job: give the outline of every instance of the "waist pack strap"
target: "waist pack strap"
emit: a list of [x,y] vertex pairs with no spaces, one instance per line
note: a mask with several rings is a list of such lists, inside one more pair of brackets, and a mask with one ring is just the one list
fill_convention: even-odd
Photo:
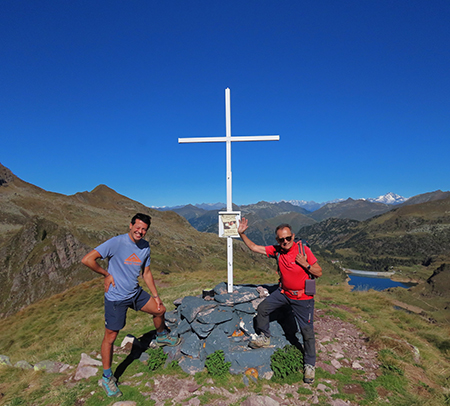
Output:
[[283,293],[287,292],[292,295],[294,296],[301,297],[304,293],[304,289],[298,290],[292,291],[294,290],[289,290],[282,288],[281,291],[281,293]]

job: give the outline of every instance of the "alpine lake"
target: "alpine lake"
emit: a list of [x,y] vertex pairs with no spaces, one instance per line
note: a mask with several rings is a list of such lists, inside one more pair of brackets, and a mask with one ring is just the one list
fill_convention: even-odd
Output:
[[386,289],[395,287],[399,287],[407,289],[417,284],[413,283],[408,283],[395,281],[389,278],[386,274],[392,275],[392,273],[382,273],[366,271],[349,270],[348,277],[349,278],[348,283],[352,288],[352,290],[361,291],[366,291],[371,289],[381,291]]

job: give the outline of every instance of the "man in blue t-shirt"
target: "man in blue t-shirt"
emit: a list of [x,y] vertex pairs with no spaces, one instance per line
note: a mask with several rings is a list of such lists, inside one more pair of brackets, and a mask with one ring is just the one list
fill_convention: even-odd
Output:
[[[127,309],[131,308],[137,311],[140,310],[152,315],[157,334],[156,344],[160,346],[174,346],[180,343],[180,338],[170,336],[165,324],[164,316],[166,309],[158,295],[153,277],[150,268],[150,249],[149,244],[144,238],[151,223],[151,217],[145,214],[138,213],[131,220],[128,233],[111,238],[84,256],[82,263],[94,271],[104,276],[105,304],[105,333],[101,347],[101,352],[103,367],[102,385],[108,396],[115,397],[123,395],[117,385],[117,380],[112,373],[111,369],[113,353],[113,344],[120,330],[125,326]],[[144,280],[152,296],[140,287],[138,283],[138,278],[141,272]],[[97,259],[108,259],[108,271],[98,265]]]

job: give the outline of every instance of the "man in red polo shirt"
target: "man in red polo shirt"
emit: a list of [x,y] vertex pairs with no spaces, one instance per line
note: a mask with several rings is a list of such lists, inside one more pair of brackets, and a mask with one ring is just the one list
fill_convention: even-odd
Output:
[[314,330],[313,326],[314,296],[305,294],[305,282],[311,276],[318,277],[322,276],[322,270],[311,250],[306,246],[302,247],[293,241],[295,236],[292,232],[291,226],[287,224],[282,224],[276,228],[276,239],[279,245],[265,246],[260,246],[251,241],[244,233],[248,228],[248,220],[243,218],[239,225],[238,231],[241,238],[250,250],[278,260],[278,266],[280,277],[280,287],[276,290],[258,306],[254,329],[259,336],[250,343],[251,348],[266,347],[270,345],[269,317],[272,312],[281,307],[287,305],[291,307],[303,337],[304,357],[304,381],[311,384],[314,380],[316,355]]

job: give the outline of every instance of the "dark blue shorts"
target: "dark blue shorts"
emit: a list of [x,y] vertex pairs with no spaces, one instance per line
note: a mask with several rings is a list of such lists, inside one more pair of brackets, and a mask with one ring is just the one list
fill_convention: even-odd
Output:
[[151,297],[150,294],[141,288],[139,288],[138,292],[132,298],[122,301],[110,301],[105,298],[105,327],[110,330],[117,331],[121,330],[126,324],[126,316],[128,308],[131,308],[136,311],[141,310],[144,305],[149,301]]

